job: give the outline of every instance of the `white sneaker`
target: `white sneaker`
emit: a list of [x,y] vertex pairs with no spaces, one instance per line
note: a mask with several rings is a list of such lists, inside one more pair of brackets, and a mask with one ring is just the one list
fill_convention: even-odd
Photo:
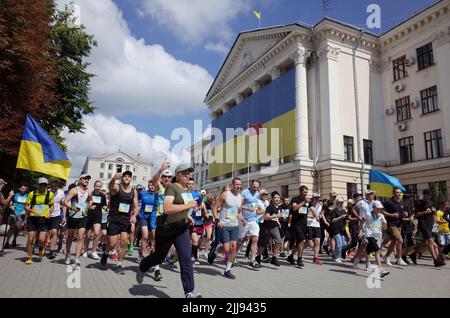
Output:
[[194,263],[194,265],[200,265],[200,262],[197,260],[195,260]]
[[82,255],[82,257],[87,258],[88,258],[88,253],[86,252],[85,251]]
[[99,260],[100,258],[96,252],[90,254],[91,258],[95,260]]
[[406,266],[407,266],[407,263],[402,260],[402,258],[398,258],[396,262],[397,265]]
[[384,260],[386,264],[386,265],[391,266],[392,266],[392,264],[390,258],[391,257],[385,257]]
[[68,252],[65,257],[65,263],[66,265],[70,265],[71,264],[70,255]]
[[369,263],[366,263],[366,271],[369,272],[375,271],[373,270],[377,267]]
[[341,263],[344,261],[340,258],[336,258],[335,261],[337,263]]

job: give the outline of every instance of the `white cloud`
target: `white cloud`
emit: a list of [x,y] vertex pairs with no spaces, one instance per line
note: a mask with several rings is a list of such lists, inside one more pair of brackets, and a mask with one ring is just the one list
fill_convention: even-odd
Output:
[[141,0],[143,8],[139,10],[141,15],[144,13],[150,16],[161,25],[166,27],[184,43],[196,45],[203,43],[206,39],[211,38],[229,41],[233,36],[233,32],[230,24],[239,14],[250,10],[250,5],[242,0],[145,0]]
[[206,50],[216,52],[225,55],[229,52],[229,48],[230,49],[228,45],[222,41],[216,43],[210,42],[208,42],[204,47]]
[[[74,0],[75,4],[79,5],[81,23],[87,27],[87,32],[94,35],[99,47],[94,48],[90,60],[89,71],[97,75],[92,82],[92,99],[99,112],[110,115],[133,114],[155,114],[167,116],[181,115],[187,112],[198,111],[204,108],[203,99],[213,79],[209,73],[202,67],[175,58],[171,55],[160,45],[149,45],[142,39],[136,39],[131,33],[118,7],[110,0]],[[60,7],[70,0],[59,0]]]
[[83,120],[86,128],[84,133],[69,134],[67,131],[63,133],[63,137],[66,138],[66,144],[68,148],[68,156],[72,163],[71,177],[77,177],[82,169],[87,156],[94,156],[107,153],[114,153],[118,151],[120,146],[121,151],[135,158],[140,154],[140,159],[146,162],[154,163],[155,167],[159,167],[163,160],[168,159],[174,166],[182,162],[190,162],[190,155],[186,152],[181,153],[172,151],[170,141],[160,136],[151,137],[147,134],[137,131],[135,127],[124,123],[113,117],[100,115],[86,116]]

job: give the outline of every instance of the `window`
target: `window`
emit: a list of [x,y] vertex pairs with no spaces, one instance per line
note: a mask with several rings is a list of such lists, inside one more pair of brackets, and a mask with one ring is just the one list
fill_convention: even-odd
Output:
[[443,156],[443,147],[441,129],[433,131],[427,132],[423,135],[425,135],[425,139],[426,151],[427,159],[431,159],[440,158]]
[[408,76],[408,74],[406,70],[406,56],[403,56],[393,61],[393,67],[394,77],[394,81],[404,78]]
[[197,172],[195,175],[195,182],[198,183],[198,178],[199,174]]
[[396,99],[397,118],[397,122],[399,122],[407,120],[411,118],[410,103],[410,97],[408,96],[397,100]]
[[408,137],[399,140],[400,157],[400,161],[402,165],[403,164],[409,163],[414,161],[413,154],[413,150],[414,142],[413,137]]
[[372,165],[373,163],[373,158],[372,145],[372,141],[370,140],[363,140],[364,154],[364,160],[365,164],[369,164]]
[[136,176],[133,176],[133,181],[136,181],[137,180]]
[[425,114],[439,110],[438,105],[437,86],[435,86],[421,91],[421,98],[423,114]]
[[110,173],[108,173],[108,179],[111,179],[112,178],[112,174]]
[[100,168],[103,169],[104,169],[105,165],[104,163],[101,163]]
[[281,195],[284,197],[289,196],[289,185],[285,185],[281,186]]
[[123,162],[125,161],[121,158],[117,158],[116,161],[117,162]]
[[417,49],[417,53],[418,69],[419,71],[423,69],[427,68],[433,65],[434,65],[434,60],[432,43],[430,43],[426,45]]
[[108,170],[112,170],[113,168],[113,164],[109,164],[108,166]]
[[353,143],[353,137],[345,136],[344,137],[344,159],[347,161],[354,161],[354,157],[353,148],[354,148]]
[[404,186],[406,191],[405,193],[409,193],[415,201],[417,198],[417,184],[413,184],[411,185],[406,185]]
[[102,171],[99,176],[101,180],[102,179],[104,178],[104,174]]
[[145,183],[146,179],[146,177],[145,175],[142,179],[142,181],[144,181]]
[[349,199],[353,197],[353,194],[357,192],[357,184],[353,183],[347,183],[347,198]]
[[437,182],[430,182],[429,184],[429,188],[430,190],[433,186],[433,184],[436,188],[436,190],[442,192],[445,198],[448,199],[447,184],[447,182],[445,181],[439,181]]
[[136,172],[137,168],[135,165],[133,168],[133,172]]
[[126,165],[126,169],[124,170],[129,171],[130,171],[130,166],[128,165]]
[[208,170],[206,170],[205,179],[206,180],[208,180]]

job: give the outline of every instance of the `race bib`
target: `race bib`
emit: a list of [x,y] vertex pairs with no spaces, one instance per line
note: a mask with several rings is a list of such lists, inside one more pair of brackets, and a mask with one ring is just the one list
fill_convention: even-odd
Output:
[[18,197],[17,202],[20,203],[25,203],[26,201],[26,197],[20,196],[22,197]]
[[120,203],[119,206],[119,212],[124,213],[129,213],[130,209],[130,204]]
[[181,194],[184,201],[184,204],[190,203],[189,202],[194,200],[192,193],[183,193]]
[[208,212],[208,216],[212,217],[213,215],[213,214],[212,210],[207,210]]
[[46,213],[47,205],[44,204],[34,205],[34,210],[36,210],[41,215],[45,215]]
[[145,205],[144,212],[147,213],[152,213],[153,211],[153,205]]
[[202,212],[203,211],[199,210],[195,213],[196,217],[201,217],[202,216]]
[[97,204],[101,204],[101,197],[99,196],[93,196],[92,199],[93,199],[93,203]]
[[308,210],[308,208],[306,207],[301,207],[299,210],[299,214],[303,214],[306,215]]
[[285,219],[289,217],[289,209],[283,209],[282,211],[282,215]]
[[229,210],[228,208],[226,215],[226,219],[231,220],[235,220],[237,217],[238,212],[237,208],[230,208]]

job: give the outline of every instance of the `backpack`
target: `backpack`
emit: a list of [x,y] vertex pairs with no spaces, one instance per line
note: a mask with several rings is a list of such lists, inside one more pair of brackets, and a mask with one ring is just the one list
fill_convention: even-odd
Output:
[[[36,201],[37,195],[36,190],[35,192],[34,190],[32,199],[30,203],[31,206],[36,205]],[[45,205],[49,205],[50,200],[49,196],[50,198],[50,191],[47,190],[46,195],[44,202]]]

